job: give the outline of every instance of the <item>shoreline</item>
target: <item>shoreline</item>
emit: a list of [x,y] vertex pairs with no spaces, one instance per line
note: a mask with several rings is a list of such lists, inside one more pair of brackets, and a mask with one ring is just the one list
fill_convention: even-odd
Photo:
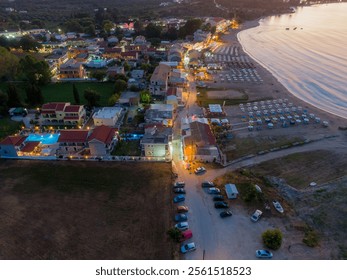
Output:
[[302,99],[294,94],[279,81],[275,74],[274,74],[264,65],[246,51],[239,38],[239,33],[245,30],[251,29],[256,27],[260,25],[260,21],[267,17],[262,17],[255,20],[249,21],[244,22],[239,29],[234,31],[230,30],[230,34],[224,34],[222,38],[224,42],[238,44],[242,49],[243,54],[248,56],[254,64],[260,73],[263,77],[264,83],[255,87],[251,86],[247,87],[254,90],[257,92],[257,98],[262,98],[269,97],[269,94],[273,98],[287,98],[292,100],[297,105],[310,110],[313,113],[323,119],[329,122],[329,127],[334,126],[337,128],[339,126],[343,127],[347,125],[347,119],[343,117],[323,109],[319,108],[312,104]]

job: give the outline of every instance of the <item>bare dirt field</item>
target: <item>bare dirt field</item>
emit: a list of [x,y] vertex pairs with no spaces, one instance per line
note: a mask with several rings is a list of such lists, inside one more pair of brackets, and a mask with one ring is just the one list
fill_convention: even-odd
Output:
[[166,231],[172,224],[173,211],[171,187],[171,165],[166,163],[113,163],[97,162],[93,163],[81,162],[51,162],[9,161],[1,160],[0,165],[0,259],[171,259],[176,245],[169,240]]
[[225,98],[229,99],[238,98],[243,98],[245,94],[237,90],[234,90],[230,89],[232,90],[220,91],[214,91],[212,90],[207,92],[208,98],[215,99],[221,99]]
[[[346,240],[347,222],[347,203],[345,198],[347,194],[347,158],[346,153],[340,154],[330,151],[313,151],[315,152],[293,154],[286,157],[266,162],[252,168],[251,173],[257,177],[265,177],[269,178],[271,192],[277,192],[281,200],[288,208],[293,210],[290,220],[287,226],[296,226],[304,230],[308,227],[314,230],[317,234],[320,241],[319,247],[324,248],[331,253],[325,258],[338,258],[347,259],[347,244]],[[296,222],[292,223],[294,219],[303,221],[307,226],[298,226],[300,223]],[[310,182],[316,182],[318,186],[314,187],[308,186]]]

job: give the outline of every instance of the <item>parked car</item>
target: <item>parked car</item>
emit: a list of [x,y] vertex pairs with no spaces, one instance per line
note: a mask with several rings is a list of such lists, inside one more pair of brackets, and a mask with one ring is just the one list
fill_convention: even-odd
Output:
[[185,253],[190,252],[196,250],[196,246],[194,242],[186,244],[181,247],[181,253]]
[[183,214],[176,214],[175,217],[175,221],[178,222],[183,222],[188,220],[188,219],[187,215]]
[[219,188],[216,188],[212,187],[214,188],[209,188],[208,191],[209,194],[220,194],[220,192],[221,192]]
[[226,218],[227,217],[232,216],[232,213],[229,209],[228,211],[224,211],[220,213],[220,217],[222,218]]
[[176,188],[184,188],[185,186],[185,182],[183,181],[177,181],[179,182],[175,182],[173,187]]
[[188,229],[189,229],[189,225],[188,222],[179,222],[181,223],[177,223],[175,226],[175,228],[179,229],[180,231],[184,231]]
[[213,197],[213,201],[224,201],[224,199],[223,195],[216,195]]
[[260,218],[262,214],[262,211],[258,210],[257,210],[252,214],[251,219],[253,222],[257,222]]
[[229,207],[227,203],[225,202],[224,202],[218,201],[220,202],[215,202],[215,208],[228,208]]
[[193,237],[192,231],[190,230],[185,230],[187,231],[183,231],[181,237],[180,236],[180,241],[184,241],[189,239]]
[[185,213],[189,211],[189,208],[186,206],[178,206],[177,208],[177,212],[180,213]]
[[194,173],[198,175],[199,174],[201,174],[207,171],[206,170],[204,167],[199,167],[195,169],[194,172]]
[[185,189],[181,188],[174,188],[174,193],[183,194],[185,194],[186,193]]
[[213,182],[209,181],[206,181],[202,182],[202,187],[210,187],[208,188],[213,187],[215,186]]
[[185,196],[181,194],[176,196],[175,196],[173,200],[174,203],[182,202],[185,201]]
[[273,256],[273,255],[270,251],[266,250],[257,250],[256,253],[256,257],[259,258],[272,258]]

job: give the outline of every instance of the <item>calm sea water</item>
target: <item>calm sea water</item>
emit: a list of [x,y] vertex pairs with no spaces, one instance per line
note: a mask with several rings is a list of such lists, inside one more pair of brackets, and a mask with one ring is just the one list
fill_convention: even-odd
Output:
[[347,119],[347,3],[339,3],[335,4],[321,5],[299,8],[296,13],[277,16],[271,16],[260,21],[260,26],[240,32],[238,37],[245,51],[265,67],[295,96],[319,108]]

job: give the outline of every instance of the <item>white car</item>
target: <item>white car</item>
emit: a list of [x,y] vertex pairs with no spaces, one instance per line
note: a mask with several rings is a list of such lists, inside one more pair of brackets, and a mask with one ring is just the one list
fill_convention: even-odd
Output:
[[185,182],[183,181],[179,181],[174,183],[174,188],[184,188],[185,186]]
[[203,167],[199,167],[195,169],[194,172],[196,174],[200,174],[205,172],[207,170]]
[[260,218],[262,214],[262,211],[258,210],[256,210],[251,217],[251,219],[253,222],[257,222]]
[[220,194],[221,192],[219,188],[211,187],[213,188],[209,188],[208,191],[209,194]]
[[177,223],[175,226],[175,228],[179,229],[180,231],[184,231],[188,229],[189,229],[189,227],[188,222],[179,222],[181,223]]
[[185,253],[190,252],[196,250],[196,246],[194,242],[186,244],[182,246],[181,247],[181,253]]

